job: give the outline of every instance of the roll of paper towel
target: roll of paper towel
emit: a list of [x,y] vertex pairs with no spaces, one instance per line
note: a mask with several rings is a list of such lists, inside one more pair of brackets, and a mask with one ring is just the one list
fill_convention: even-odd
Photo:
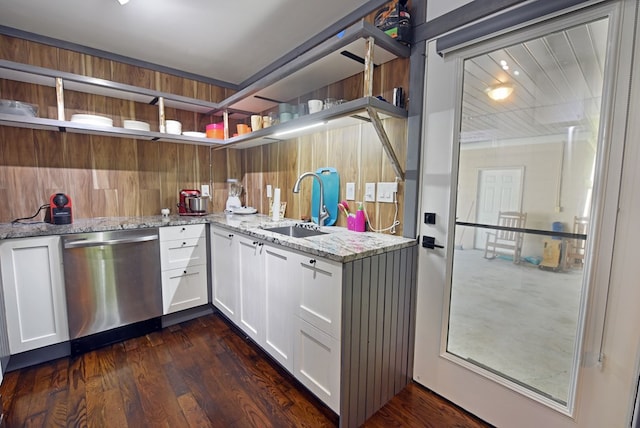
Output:
[[280,188],[275,188],[274,191],[273,201],[272,212],[272,220],[277,221],[281,220],[280,219],[280,204],[281,206],[280,197],[281,195]]

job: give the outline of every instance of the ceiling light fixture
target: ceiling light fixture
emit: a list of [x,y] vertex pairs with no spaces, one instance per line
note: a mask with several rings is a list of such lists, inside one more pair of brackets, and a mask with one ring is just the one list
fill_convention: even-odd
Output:
[[487,88],[485,91],[490,98],[495,101],[500,101],[504,100],[510,96],[514,89],[514,87],[510,84],[503,83]]
[[128,0],[119,0],[117,1],[121,4],[119,5],[124,5],[128,3],[130,1]]

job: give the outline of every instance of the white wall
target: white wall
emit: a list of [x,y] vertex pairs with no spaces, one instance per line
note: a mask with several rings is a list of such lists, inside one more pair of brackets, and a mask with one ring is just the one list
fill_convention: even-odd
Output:
[[[583,217],[588,191],[591,187],[591,173],[595,152],[589,136],[585,134],[579,139],[575,139],[569,144],[566,136],[560,136],[514,141],[499,141],[494,144],[471,143],[463,145],[460,155],[460,165],[458,191],[457,217],[464,221],[475,221],[479,169],[487,168],[498,168],[524,167],[522,211],[527,213],[527,228],[546,230],[551,230],[553,222],[563,222],[565,231],[571,232],[575,216]],[[544,236],[538,235],[526,235],[524,241],[523,256],[542,256]],[[474,248],[474,234],[472,230],[465,232],[462,242],[455,242],[465,248]],[[470,211],[472,215],[467,219]]]

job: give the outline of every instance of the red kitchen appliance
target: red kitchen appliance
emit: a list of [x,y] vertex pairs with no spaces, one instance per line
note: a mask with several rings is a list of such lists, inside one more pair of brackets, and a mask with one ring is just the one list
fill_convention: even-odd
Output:
[[45,222],[58,225],[72,224],[72,203],[70,197],[63,193],[57,193],[50,196],[49,206],[45,214]]
[[182,189],[179,193],[178,214],[183,215],[198,216],[207,214],[206,205],[207,207],[208,197],[202,197],[199,190]]

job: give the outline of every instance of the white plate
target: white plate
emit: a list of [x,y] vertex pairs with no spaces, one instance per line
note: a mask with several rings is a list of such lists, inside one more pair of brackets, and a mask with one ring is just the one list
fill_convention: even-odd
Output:
[[99,126],[112,127],[113,125],[113,121],[111,118],[103,116],[86,114],[75,114],[71,116],[71,122],[79,123],[88,124]]
[[145,131],[149,132],[150,130],[150,124],[145,122],[133,120],[124,120],[123,123],[123,127],[126,129]]
[[188,131],[184,131],[186,132],[181,133],[185,136],[193,137],[204,138],[206,137],[206,133],[200,132]]
[[240,207],[236,208],[232,208],[231,210],[233,214],[255,214],[257,211],[257,209],[252,207]]

